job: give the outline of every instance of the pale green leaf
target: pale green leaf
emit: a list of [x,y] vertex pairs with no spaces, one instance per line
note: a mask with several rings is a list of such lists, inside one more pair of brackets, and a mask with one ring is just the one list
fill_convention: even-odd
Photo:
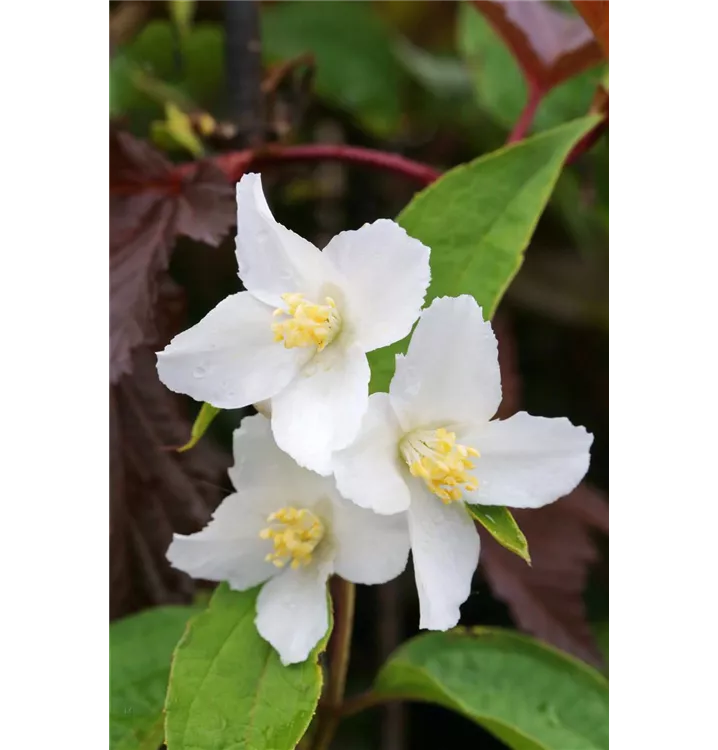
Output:
[[531,560],[527,540],[510,511],[502,506],[486,506],[474,504],[466,504],[467,509],[472,517],[476,520],[503,546],[510,551],[516,554],[530,564]]
[[201,610],[193,607],[167,607],[148,610],[115,622],[110,627],[110,750],[157,750],[164,736],[162,713],[168,682],[172,653],[184,630],[188,619]]
[[289,750],[294,748],[306,730],[315,711],[321,691],[322,677],[317,655],[324,650],[331,629],[305,662],[284,667],[275,650],[259,636],[254,623],[258,588],[243,592],[232,591],[222,583],[215,592],[206,611],[194,620],[175,652],[166,706],[166,742],[169,750]]
[[190,33],[194,16],[196,9],[196,0],[169,0],[168,4],[171,17],[177,28],[182,38],[186,38]]
[[207,403],[203,403],[192,427],[190,440],[184,445],[176,450],[179,452],[184,452],[194,447],[206,432],[209,426],[216,416],[220,413],[221,409],[212,405]]
[[484,727],[513,750],[608,750],[608,683],[600,673],[575,659],[536,640],[513,632],[488,628],[475,628],[419,636],[400,647],[383,667],[373,688],[377,698],[424,701],[438,704],[461,714]]
[[152,123],[151,138],[157,145],[168,150],[182,149],[187,151],[197,159],[204,155],[204,146],[195,131],[189,116],[173,103],[168,102],[165,106],[166,120]]

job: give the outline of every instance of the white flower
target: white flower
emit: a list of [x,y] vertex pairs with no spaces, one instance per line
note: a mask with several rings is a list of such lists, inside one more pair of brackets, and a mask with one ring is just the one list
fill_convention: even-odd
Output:
[[284,665],[304,661],[328,628],[326,580],[333,573],[355,583],[378,584],[392,579],[404,571],[410,544],[404,515],[390,517],[363,510],[338,495],[334,481],[302,468],[276,446],[268,421],[262,414],[245,418],[234,436],[235,465],[228,471],[237,492],[224,499],[203,531],[188,536],[176,535],[166,555],[173,566],[197,578],[228,582],[232,589],[242,591],[264,583],[257,601],[256,625],[260,634],[277,650]]
[[460,605],[467,599],[479,555],[479,536],[464,503],[508,506],[516,508],[539,508],[572,491],[587,471],[592,437],[583,427],[574,427],[568,420],[533,417],[523,411],[504,421],[490,421],[502,400],[497,343],[489,323],[483,321],[481,310],[472,297],[439,298],[421,315],[405,357],[398,356],[389,394],[374,394],[355,444],[334,455],[334,471],[340,494],[361,506],[385,515],[408,511],[409,531],[421,611],[420,628],[444,630],[458,623]]
[[277,443],[301,465],[328,476],[331,472],[331,452],[347,446],[354,439],[367,408],[370,372],[366,353],[406,337],[420,312],[430,276],[428,249],[391,220],[382,220],[334,236],[323,252],[275,221],[267,205],[258,174],[246,174],[237,186],[238,226],[236,249],[240,275],[247,291],[226,298],[194,327],[176,336],[158,357],[158,373],[166,387],[221,408],[238,408],[270,399],[272,429]]

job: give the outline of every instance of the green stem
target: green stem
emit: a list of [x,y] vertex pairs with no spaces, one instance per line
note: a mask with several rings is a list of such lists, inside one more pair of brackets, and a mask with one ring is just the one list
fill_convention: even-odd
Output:
[[350,716],[365,710],[388,702],[401,700],[401,698],[392,696],[390,697],[379,696],[369,691],[354,696],[346,700],[341,707],[340,712],[343,717]]
[[326,696],[313,750],[328,750],[340,721],[350,655],[355,606],[355,585],[338,577],[333,580],[334,593],[335,625],[330,644],[329,667],[329,679]]

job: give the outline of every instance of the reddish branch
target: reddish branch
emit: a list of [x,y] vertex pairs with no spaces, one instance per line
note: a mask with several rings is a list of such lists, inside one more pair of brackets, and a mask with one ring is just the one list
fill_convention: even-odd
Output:
[[565,162],[565,166],[572,164],[583,154],[591,149],[608,128],[608,115],[606,118],[590,131],[576,144]]
[[[507,139],[506,146],[524,139],[532,123],[539,105],[543,97],[543,92],[535,86],[530,86],[528,100],[520,116]],[[608,114],[606,105],[605,118],[600,122],[578,142],[568,156],[564,166],[572,164],[583,154],[590,150],[608,128]]]
[[[226,153],[198,162],[190,162],[178,166],[172,171],[170,179],[157,182],[112,182],[110,191],[115,194],[130,194],[153,189],[166,193],[174,184],[177,193],[182,193],[182,180],[194,174],[200,164],[211,163],[222,171],[231,183],[238,181],[247,171],[281,163],[308,161],[335,160],[364,165],[400,174],[426,187],[441,176],[441,172],[429,166],[398,155],[377,150],[343,145],[323,144],[309,144],[292,146],[268,146],[258,149],[248,149]],[[511,143],[521,140],[530,126],[541,97],[534,90],[507,143]],[[567,162],[570,163],[592,146],[608,125],[606,120],[585,136],[575,147]]]
[[542,100],[544,92],[535,84],[530,83],[527,102],[506,142],[507,145],[522,140],[526,135],[532,123],[539,105]]
[[225,174],[230,182],[237,182],[247,171],[281,163],[308,161],[336,160],[365,165],[403,175],[425,187],[440,177],[442,173],[429,166],[398,155],[376,150],[342,145],[322,144],[291,146],[268,146],[257,149],[249,149],[225,153],[202,161],[182,164],[173,169],[169,178],[156,181],[127,182],[119,181],[111,182],[111,193],[116,194],[134,194],[147,190],[181,193],[183,180],[193,175],[200,165],[213,164]]
[[[342,145],[320,144],[291,146],[270,146],[263,149],[233,152],[220,155],[210,160],[224,172],[231,181],[237,181],[248,169],[271,165],[280,162],[335,160],[363,164],[401,174],[424,185],[428,185],[440,177],[441,173],[433,168],[398,155],[370,149]],[[178,176],[185,177],[197,168],[195,162],[179,166],[176,171]]]

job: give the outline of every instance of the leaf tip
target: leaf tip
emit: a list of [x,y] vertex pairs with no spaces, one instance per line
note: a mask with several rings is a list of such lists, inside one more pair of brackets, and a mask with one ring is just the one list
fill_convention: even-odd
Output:
[[188,442],[183,445],[174,449],[178,453],[183,453],[188,451],[196,445],[199,439],[199,436],[192,436]]

